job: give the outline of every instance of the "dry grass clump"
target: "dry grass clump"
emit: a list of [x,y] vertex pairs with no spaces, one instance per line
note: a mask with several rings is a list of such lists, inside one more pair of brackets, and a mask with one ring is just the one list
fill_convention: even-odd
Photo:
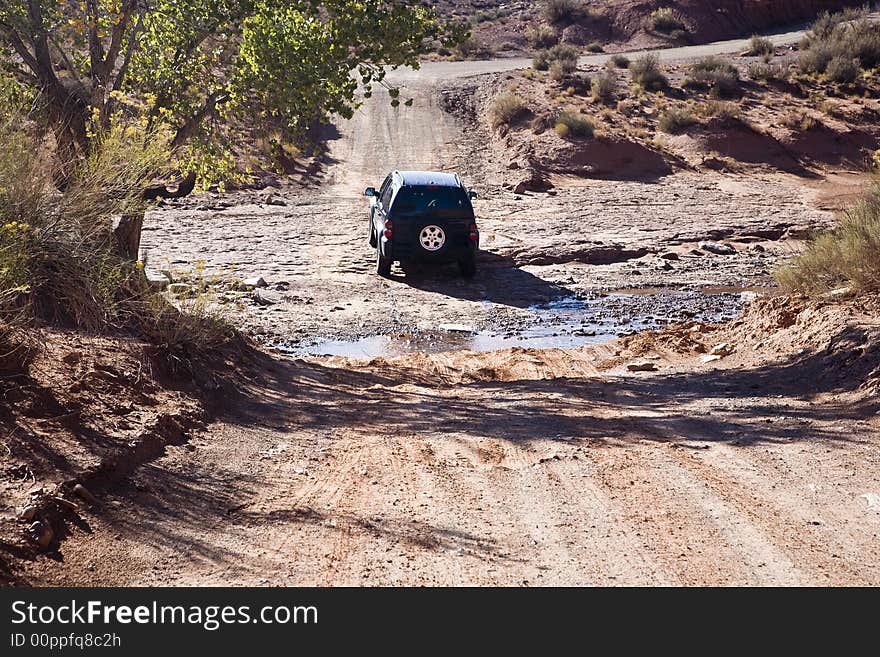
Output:
[[629,65],[629,69],[631,77],[634,83],[646,91],[661,91],[668,86],[668,80],[661,70],[657,56],[652,54],[646,54],[633,61]]
[[740,73],[738,68],[730,62],[720,57],[708,57],[698,61],[691,66],[684,86],[688,87],[709,90],[713,97],[720,98],[728,98],[738,96],[740,92]]
[[505,92],[494,99],[490,106],[489,113],[492,126],[496,129],[504,125],[509,125],[526,113],[526,104],[520,96],[512,92]]
[[595,127],[593,123],[589,118],[573,112],[563,111],[556,116],[554,129],[559,136],[565,139],[581,139],[594,137]]
[[880,260],[877,256],[880,251],[880,183],[875,183],[869,192],[851,208],[840,213],[836,230],[820,235],[810,242],[803,253],[775,272],[776,279],[786,289],[817,295],[846,285],[860,292],[880,292]]

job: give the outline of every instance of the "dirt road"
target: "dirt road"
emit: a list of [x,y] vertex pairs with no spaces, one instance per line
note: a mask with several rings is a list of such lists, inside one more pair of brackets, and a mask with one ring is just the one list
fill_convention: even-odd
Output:
[[[858,381],[814,375],[831,348],[864,349],[875,327],[855,310],[800,318],[779,339],[763,317],[755,317],[753,329],[684,330],[678,341],[732,342],[737,352],[715,363],[661,341],[610,343],[573,350],[462,351],[368,360],[278,358],[228,401],[225,417],[141,469],[103,502],[87,533],[77,530],[63,543],[64,560],[26,563],[28,579],[39,584],[157,585],[638,584],[880,584],[878,399]],[[822,224],[830,215],[797,179],[684,175],[648,182],[562,181],[557,197],[516,196],[502,190],[492,164],[479,156],[481,137],[436,107],[441,75],[428,65],[421,76],[405,75],[414,106],[396,111],[372,101],[333,140],[325,178],[316,190],[272,190],[285,205],[268,204],[266,192],[225,199],[204,198],[153,212],[144,238],[153,264],[166,257],[181,269],[203,259],[211,272],[234,264],[241,275],[262,274],[275,288],[269,303],[242,306],[239,319],[275,341],[413,331],[447,321],[489,326],[560,295],[639,285],[750,285],[764,278],[792,226]],[[485,251],[478,281],[465,284],[453,272],[396,273],[391,281],[371,276],[362,188],[392,168],[460,168],[478,190]],[[740,245],[735,256],[693,256],[691,246],[720,232]],[[844,319],[865,324],[855,343],[808,337],[822,319],[830,337],[842,335]],[[631,373],[625,364],[641,356],[657,366],[655,372]],[[671,271],[657,255],[670,249],[683,254]],[[483,65],[466,64],[467,75]]]

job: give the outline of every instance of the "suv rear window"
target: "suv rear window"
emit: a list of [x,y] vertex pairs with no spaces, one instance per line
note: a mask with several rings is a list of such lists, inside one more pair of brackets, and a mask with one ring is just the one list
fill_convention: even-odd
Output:
[[463,188],[459,187],[433,186],[407,186],[400,189],[393,203],[393,210],[401,212],[423,212],[433,210],[448,210],[459,209],[472,211],[472,207],[469,199]]

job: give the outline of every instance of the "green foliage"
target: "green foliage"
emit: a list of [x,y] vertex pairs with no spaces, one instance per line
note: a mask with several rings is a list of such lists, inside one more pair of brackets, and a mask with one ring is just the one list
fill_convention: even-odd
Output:
[[630,61],[628,57],[624,55],[620,54],[612,55],[609,61],[617,68],[622,69],[626,69],[630,66]]
[[[448,47],[466,38],[466,26],[438,23],[433,10],[410,2],[373,0],[164,0],[89,0],[81,3],[64,0],[28,0],[24,2],[0,2],[0,65],[44,97],[61,144],[85,153],[89,148],[88,124],[95,118],[103,131],[118,113],[147,118],[151,128],[166,124],[174,131],[173,146],[195,145],[191,153],[205,152],[215,162],[219,151],[227,151],[242,137],[240,126],[283,125],[287,141],[303,140],[310,126],[333,115],[350,117],[358,104],[358,85],[369,95],[375,86],[384,84],[387,66],[418,65],[419,57],[438,41]],[[36,51],[48,53],[46,57],[32,57]],[[201,166],[207,176],[211,168]]]
[[659,60],[655,54],[645,54],[629,64],[629,69],[633,82],[646,91],[661,91],[668,86],[668,80],[660,69]]
[[671,107],[660,114],[658,125],[659,129],[664,132],[670,134],[679,134],[685,131],[689,127],[699,122],[686,108],[680,107]]
[[598,42],[591,42],[586,48],[587,51],[591,53],[600,53],[604,52],[604,48],[602,44]]
[[880,292],[880,260],[877,256],[880,249],[880,184],[875,184],[865,197],[838,217],[838,227],[834,231],[820,235],[808,245],[802,254],[794,258],[792,262],[776,271],[775,276],[781,285],[787,289],[816,295],[846,285],[863,292]]
[[593,123],[589,118],[573,112],[564,111],[559,113],[555,119],[555,130],[560,137],[574,139],[589,138],[593,137],[595,128]]

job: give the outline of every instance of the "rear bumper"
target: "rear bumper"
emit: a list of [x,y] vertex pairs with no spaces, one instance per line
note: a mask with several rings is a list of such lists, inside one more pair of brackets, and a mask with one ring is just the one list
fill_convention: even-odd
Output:
[[455,262],[467,257],[474,257],[479,250],[479,233],[477,233],[477,240],[475,241],[466,236],[454,240],[440,251],[435,253],[426,251],[418,244],[413,244],[408,241],[400,242],[381,236],[380,241],[380,249],[383,257],[402,262],[424,262],[440,264],[444,263]]

